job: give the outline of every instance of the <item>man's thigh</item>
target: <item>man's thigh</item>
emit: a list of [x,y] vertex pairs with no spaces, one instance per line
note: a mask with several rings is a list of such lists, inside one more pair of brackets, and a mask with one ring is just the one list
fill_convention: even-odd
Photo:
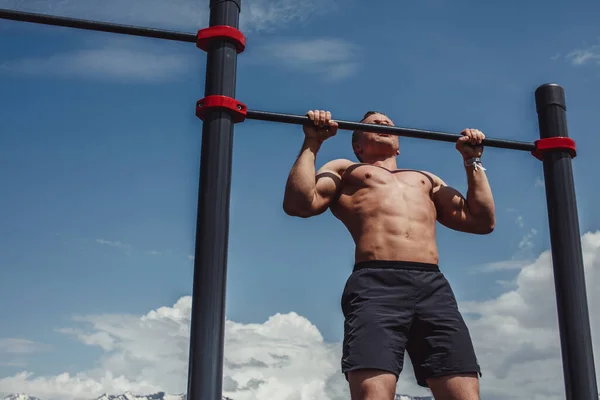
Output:
[[427,379],[427,383],[436,400],[480,400],[479,393],[479,381],[476,373],[470,374],[459,374],[435,378],[431,378]]
[[410,271],[363,269],[353,274],[349,279],[342,297],[342,308],[345,316],[344,327],[343,353],[341,363],[342,373],[346,374],[356,370],[377,370],[389,372],[397,376],[402,372],[406,342],[412,319],[416,295],[411,285],[411,278]]
[[397,378],[395,374],[385,371],[373,369],[360,369],[358,370],[350,371],[347,376],[350,388],[351,396],[351,400],[394,400]]
[[477,377],[480,373],[480,369],[468,329],[460,313],[453,293],[448,282],[442,274],[424,274],[420,277],[426,289],[417,304],[414,320],[409,335],[407,350],[412,362],[417,380],[419,385],[428,387],[429,378],[443,378],[442,381],[447,381],[448,377],[457,376],[452,382],[458,382],[463,386],[463,378],[468,374],[466,382],[472,382],[471,376]]

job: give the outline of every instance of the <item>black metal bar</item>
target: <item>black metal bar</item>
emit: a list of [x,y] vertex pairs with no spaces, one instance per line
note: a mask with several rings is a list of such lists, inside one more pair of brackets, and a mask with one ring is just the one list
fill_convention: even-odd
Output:
[[[552,151],[544,155],[543,160],[555,285],[565,387],[567,400],[598,400],[598,395],[588,308],[580,234],[571,156],[567,151]],[[536,104],[541,138],[560,137],[568,137],[564,88],[554,84],[547,84],[539,87],[535,93]]]
[[[233,134],[234,123],[231,114],[226,111],[208,111],[203,123],[194,268],[188,385],[187,398],[191,400],[221,400],[222,391],[227,263]],[[207,63],[205,89],[205,96],[214,95],[222,95],[234,98],[236,89],[237,51],[235,44],[224,39],[214,41],[207,53]],[[240,8],[239,0],[210,0],[210,26],[228,25],[238,29]]]
[[[336,120],[340,129],[351,130],[366,131],[380,133],[387,133],[400,136],[450,142],[455,142],[461,135],[433,131],[389,126]],[[247,119],[303,125],[309,124],[310,120],[306,116],[287,114],[269,112],[253,110],[247,110]],[[495,139],[488,139],[483,140],[483,146],[516,150],[529,151],[535,151],[535,143]]]
[[47,15],[4,9],[0,9],[0,19],[35,23],[49,25],[96,31],[145,37],[192,43],[197,42],[197,35],[185,33],[150,28],[125,25],[73,18]]

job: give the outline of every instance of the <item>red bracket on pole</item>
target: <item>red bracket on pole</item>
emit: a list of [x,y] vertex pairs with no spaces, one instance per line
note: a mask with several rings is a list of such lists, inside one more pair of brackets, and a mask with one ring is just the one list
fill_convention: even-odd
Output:
[[236,46],[238,54],[245,50],[246,43],[246,39],[242,32],[235,28],[227,25],[218,25],[216,26],[212,26],[198,31],[197,38],[197,47],[205,51],[208,51],[211,41],[218,39],[226,39],[232,41]]
[[203,121],[210,109],[221,111],[231,111],[234,123],[243,122],[246,118],[247,109],[246,105],[230,97],[219,95],[211,95],[199,100],[196,105],[196,116]]
[[557,150],[565,150],[569,152],[572,158],[576,157],[576,148],[575,141],[568,137],[549,137],[551,138],[546,138],[535,141],[536,150],[532,152],[533,156],[542,161],[545,153],[551,152]]

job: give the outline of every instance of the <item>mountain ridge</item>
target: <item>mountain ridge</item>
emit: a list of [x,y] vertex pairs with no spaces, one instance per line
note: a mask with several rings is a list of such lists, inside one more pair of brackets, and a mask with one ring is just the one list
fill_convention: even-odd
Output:
[[[135,395],[128,391],[119,395],[114,395],[104,394],[91,400],[187,400],[186,394],[170,395],[163,392],[159,392],[147,395]],[[20,393],[21,394],[10,394],[2,400],[44,400],[39,398]],[[395,400],[435,400],[430,396],[412,396],[401,394],[396,394]],[[221,400],[233,400],[233,399],[223,396]]]

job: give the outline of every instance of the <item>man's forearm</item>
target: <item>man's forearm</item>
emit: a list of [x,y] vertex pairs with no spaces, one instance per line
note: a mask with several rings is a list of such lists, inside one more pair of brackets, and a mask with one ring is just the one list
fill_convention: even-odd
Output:
[[470,218],[472,218],[475,223],[483,228],[493,228],[495,224],[495,207],[492,192],[485,172],[480,166],[476,170],[475,166],[465,166],[468,183],[468,188],[466,200]]
[[286,186],[284,198],[284,209],[291,211],[295,209],[309,207],[313,199],[316,182],[316,169],[315,167],[316,155],[321,146],[321,142],[307,138],[304,142],[300,153],[289,174]]

